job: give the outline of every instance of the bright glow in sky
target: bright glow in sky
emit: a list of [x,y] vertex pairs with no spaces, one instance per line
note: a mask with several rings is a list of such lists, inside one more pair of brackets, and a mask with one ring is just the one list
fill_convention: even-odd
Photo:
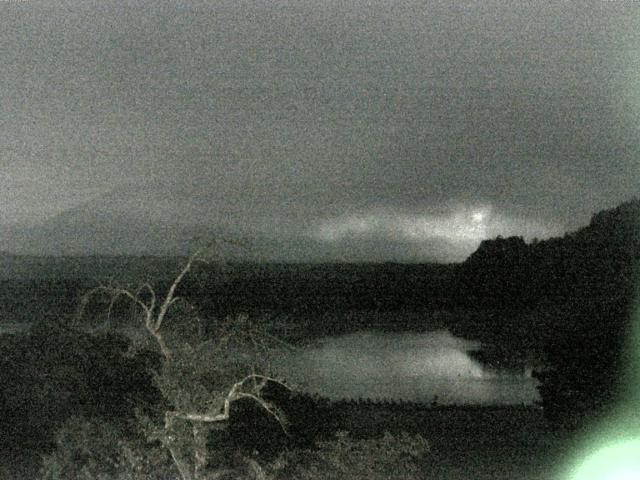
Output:
[[355,238],[394,236],[407,241],[418,242],[434,239],[444,239],[450,242],[472,243],[476,244],[485,239],[500,236],[520,235],[529,240],[535,237],[547,237],[560,233],[561,229],[558,225],[548,224],[529,219],[520,219],[494,213],[491,207],[464,207],[460,206],[445,214],[429,214],[411,213],[393,214],[382,211],[348,215],[326,220],[312,230],[312,236],[327,241],[337,242],[344,239]]
[[485,218],[485,213],[481,211],[477,211],[479,212],[474,212],[472,215],[472,220],[477,223],[482,223]]

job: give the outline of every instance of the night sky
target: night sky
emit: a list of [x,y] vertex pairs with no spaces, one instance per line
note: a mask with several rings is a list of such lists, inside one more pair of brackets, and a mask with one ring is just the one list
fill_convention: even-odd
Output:
[[208,1],[64,1],[0,0],[0,250],[22,253],[57,254],[169,252],[183,247],[185,238],[205,231],[252,238],[270,260],[348,260],[455,261],[471,253],[483,238],[521,234],[528,239],[559,235],[587,224],[593,213],[631,198],[640,191],[640,3],[631,1],[556,2],[371,0]]

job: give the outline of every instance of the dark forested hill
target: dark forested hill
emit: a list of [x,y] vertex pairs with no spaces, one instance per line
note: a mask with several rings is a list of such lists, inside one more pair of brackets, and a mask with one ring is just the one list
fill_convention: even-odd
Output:
[[594,215],[589,225],[562,237],[526,244],[521,237],[500,238],[483,241],[479,247],[458,269],[457,282],[461,289],[461,301],[473,305],[504,307],[514,305],[523,306],[538,302],[564,303],[570,298],[579,301],[601,298],[610,299],[629,296],[634,282],[634,269],[640,256],[640,200],[631,200],[614,209],[603,211]]
[[562,422],[580,415],[586,417],[613,406],[625,386],[620,383],[626,364],[625,345],[631,332],[632,308],[637,282],[637,269],[640,256],[640,200],[634,199],[615,208],[595,214],[588,226],[562,237],[526,244],[520,237],[500,238],[485,241],[457,270],[455,284],[459,286],[459,302],[467,307],[483,308],[496,312],[517,312],[519,321],[504,328],[506,322],[480,323],[460,327],[461,332],[470,337],[494,338],[502,350],[520,349],[528,338],[541,343],[547,357],[548,369],[540,375],[542,380],[541,393],[549,414]]

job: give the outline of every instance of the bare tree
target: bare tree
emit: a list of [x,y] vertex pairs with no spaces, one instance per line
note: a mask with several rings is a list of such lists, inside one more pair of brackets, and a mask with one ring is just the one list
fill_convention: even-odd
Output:
[[[272,381],[289,390],[284,383],[273,377],[258,374],[253,371],[224,389],[213,391],[205,389],[205,395],[193,396],[198,400],[184,405],[168,397],[175,408],[164,413],[164,423],[160,428],[156,427],[152,437],[158,440],[167,448],[180,475],[183,480],[198,480],[217,477],[211,472],[206,472],[207,456],[206,445],[208,432],[213,428],[224,428],[229,421],[232,402],[242,399],[249,399],[255,402],[288,434],[286,418],[278,406],[262,397],[264,388]],[[156,341],[164,360],[163,371],[171,371],[171,367],[182,361],[167,342],[163,333],[169,311],[182,298],[176,295],[178,287],[197,262],[210,262],[214,243],[208,243],[189,256],[181,270],[175,277],[164,295],[159,295],[151,284],[147,281],[134,289],[111,284],[103,284],[90,290],[82,297],[79,318],[83,316],[87,304],[92,297],[105,294],[109,300],[108,314],[110,318],[115,302],[123,296],[141,309],[143,328]],[[243,336],[256,347],[261,347],[260,342],[265,339],[271,342],[284,343],[264,332],[260,333],[248,325],[246,314],[231,319],[232,328],[223,329],[215,340],[218,348],[224,348],[234,335]],[[233,372],[225,372],[225,365],[213,365],[190,358],[188,362],[195,368],[213,368],[222,376],[228,376]],[[191,426],[192,438],[188,441],[176,434],[177,422],[188,422]],[[262,471],[255,461],[247,459],[247,465],[254,473],[254,478],[264,478]],[[207,396],[211,398],[202,400]]]
[[192,268],[195,262],[204,260],[204,250],[199,250],[189,257],[182,269],[174,279],[163,299],[159,302],[154,287],[147,281],[135,289],[109,284],[103,284],[90,290],[84,294],[81,300],[81,305],[78,315],[81,318],[90,299],[99,294],[105,294],[110,298],[108,315],[111,316],[111,312],[117,300],[121,297],[126,297],[143,311],[143,325],[145,329],[156,341],[164,358],[170,361],[172,353],[163,336],[161,329],[168,311],[180,298],[176,296],[176,290],[183,279]]

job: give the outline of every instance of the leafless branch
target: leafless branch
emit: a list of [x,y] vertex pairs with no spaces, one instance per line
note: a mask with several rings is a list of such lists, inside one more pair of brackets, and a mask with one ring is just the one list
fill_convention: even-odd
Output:
[[[259,396],[263,388],[270,382],[276,383],[290,391],[290,388],[282,382],[274,378],[254,373],[247,376],[233,385],[225,398],[222,412],[214,415],[208,414],[173,412],[167,412],[167,415],[173,418],[178,418],[191,421],[210,423],[214,422],[229,421],[231,404],[235,401],[242,398],[249,398],[255,401],[276,419],[287,434],[284,417],[277,412],[277,408],[261,398]],[[242,387],[252,380],[254,383],[254,392],[250,393],[241,391]],[[255,383],[258,379],[260,381]]]
[[154,325],[156,329],[160,328],[169,308],[176,300],[175,293],[177,288],[185,276],[191,269],[194,262],[202,259],[206,249],[203,248],[198,250],[192,255],[191,255],[183,268],[174,280],[169,289],[161,306]]
[[[256,403],[278,422],[284,433],[288,435],[286,418],[277,406],[262,397],[262,391],[268,383],[274,382],[289,390],[287,385],[271,377],[260,375],[254,372],[233,384],[224,397],[222,411],[214,414],[208,413],[171,411],[165,412],[164,432],[162,436],[163,443],[168,450],[183,480],[194,480],[199,477],[204,464],[202,441],[204,423],[212,424],[208,428],[229,420],[232,402],[242,399],[249,399]],[[109,297],[108,318],[111,318],[112,312],[119,298],[125,297],[144,312],[144,327],[157,343],[166,361],[172,360],[172,352],[165,342],[161,329],[171,307],[179,301],[184,301],[192,310],[196,310],[186,299],[176,294],[181,283],[197,262],[208,262],[215,247],[221,243],[245,247],[245,242],[229,239],[208,241],[185,260],[185,264],[176,276],[164,295],[158,295],[149,281],[134,289],[110,284],[103,284],[86,292],[81,299],[78,319],[82,317],[89,301],[94,295],[104,294]],[[277,338],[262,331],[248,321],[248,315],[240,315],[233,318],[228,318],[220,326],[220,332],[216,339],[215,350],[228,346],[235,336],[250,341],[259,353],[267,352],[267,346],[263,339],[285,346],[291,347]],[[181,448],[176,442],[174,424],[177,419],[191,422],[196,447],[194,462],[186,458]],[[261,472],[257,463],[253,471]]]
[[149,308],[153,311],[155,307],[156,301],[156,296],[155,291],[149,282],[146,282],[140,286],[135,293],[135,297],[139,299],[140,299],[140,296],[145,289],[150,293],[151,297],[150,307]]

